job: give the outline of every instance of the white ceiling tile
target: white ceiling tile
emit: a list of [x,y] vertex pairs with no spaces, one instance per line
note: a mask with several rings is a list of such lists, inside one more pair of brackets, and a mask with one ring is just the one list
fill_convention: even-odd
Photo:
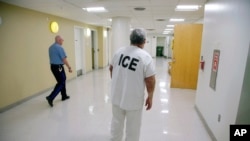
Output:
[[[169,18],[184,18],[186,19],[184,23],[192,23],[203,18],[204,11],[204,5],[207,0],[0,0],[1,1],[15,5],[42,12],[62,17],[90,24],[101,26],[106,26],[112,23],[107,21],[109,17],[110,18],[120,16],[131,17],[131,25],[135,27],[142,27],[146,29],[156,29],[147,31],[153,34],[161,34],[165,27],[165,25],[169,23]],[[176,12],[175,7],[179,4],[197,4],[203,6],[199,11],[193,12]],[[81,8],[88,6],[103,6],[109,11],[105,13],[88,13]],[[142,7],[147,8],[143,11],[135,11],[134,8],[136,7]],[[156,21],[158,20],[164,20],[162,21]]]

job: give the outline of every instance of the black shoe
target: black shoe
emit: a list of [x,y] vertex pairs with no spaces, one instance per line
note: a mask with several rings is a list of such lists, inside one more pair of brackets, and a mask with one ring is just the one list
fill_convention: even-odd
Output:
[[48,103],[52,108],[53,106],[53,102],[49,97],[48,95],[46,98],[48,102]]
[[62,98],[62,101],[64,101],[70,98],[70,96],[66,96]]

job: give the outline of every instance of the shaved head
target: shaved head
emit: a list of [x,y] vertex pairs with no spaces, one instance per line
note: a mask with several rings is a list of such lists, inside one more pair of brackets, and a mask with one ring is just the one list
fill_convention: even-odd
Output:
[[63,41],[64,41],[62,37],[60,35],[56,35],[58,36],[55,36],[55,42],[61,45],[62,45]]

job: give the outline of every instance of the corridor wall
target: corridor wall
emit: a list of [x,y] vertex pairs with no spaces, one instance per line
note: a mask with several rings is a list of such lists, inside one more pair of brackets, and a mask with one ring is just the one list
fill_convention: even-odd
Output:
[[[205,6],[204,24],[201,54],[205,62],[205,67],[204,71],[200,70],[199,73],[198,84],[196,96],[196,106],[212,135],[217,141],[229,141],[229,128],[231,124],[235,124],[240,100],[244,77],[245,71],[250,40],[250,15],[249,17],[250,9],[250,0],[244,0],[236,1],[234,0],[210,0]],[[216,89],[212,89],[209,84],[211,75],[213,55],[215,49],[220,51],[219,62],[216,83]]]
[[[1,66],[0,73],[0,112],[5,110],[33,96],[49,89],[53,87],[55,83],[54,77],[50,71],[50,67],[48,55],[48,49],[51,44],[54,43],[54,37],[58,34],[62,36],[65,40],[63,46],[67,54],[70,63],[73,69],[75,68],[74,31],[75,26],[94,29],[98,31],[103,29],[83,23],[43,13],[7,4],[0,2],[0,14],[2,21],[0,28],[0,62]],[[86,53],[84,56],[87,62],[91,62],[91,54],[90,39],[85,34],[84,38],[86,49]],[[57,21],[59,25],[59,32],[56,34],[52,33],[49,28],[51,21]],[[73,79],[76,75],[75,70],[72,74],[67,72],[67,79]],[[87,72],[92,70],[91,63],[87,63],[86,70]],[[103,45],[101,41],[98,46],[102,49]],[[100,64],[107,64],[106,62]]]

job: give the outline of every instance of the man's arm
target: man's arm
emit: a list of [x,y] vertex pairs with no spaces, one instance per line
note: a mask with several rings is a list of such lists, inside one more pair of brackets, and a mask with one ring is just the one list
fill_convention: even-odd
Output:
[[146,100],[145,107],[146,105],[146,110],[150,110],[152,106],[153,99],[153,95],[155,87],[155,75],[145,78],[145,82],[147,91],[148,92],[148,96]]
[[67,67],[70,73],[72,72],[72,70],[68,62],[66,56],[63,60],[63,62]]

